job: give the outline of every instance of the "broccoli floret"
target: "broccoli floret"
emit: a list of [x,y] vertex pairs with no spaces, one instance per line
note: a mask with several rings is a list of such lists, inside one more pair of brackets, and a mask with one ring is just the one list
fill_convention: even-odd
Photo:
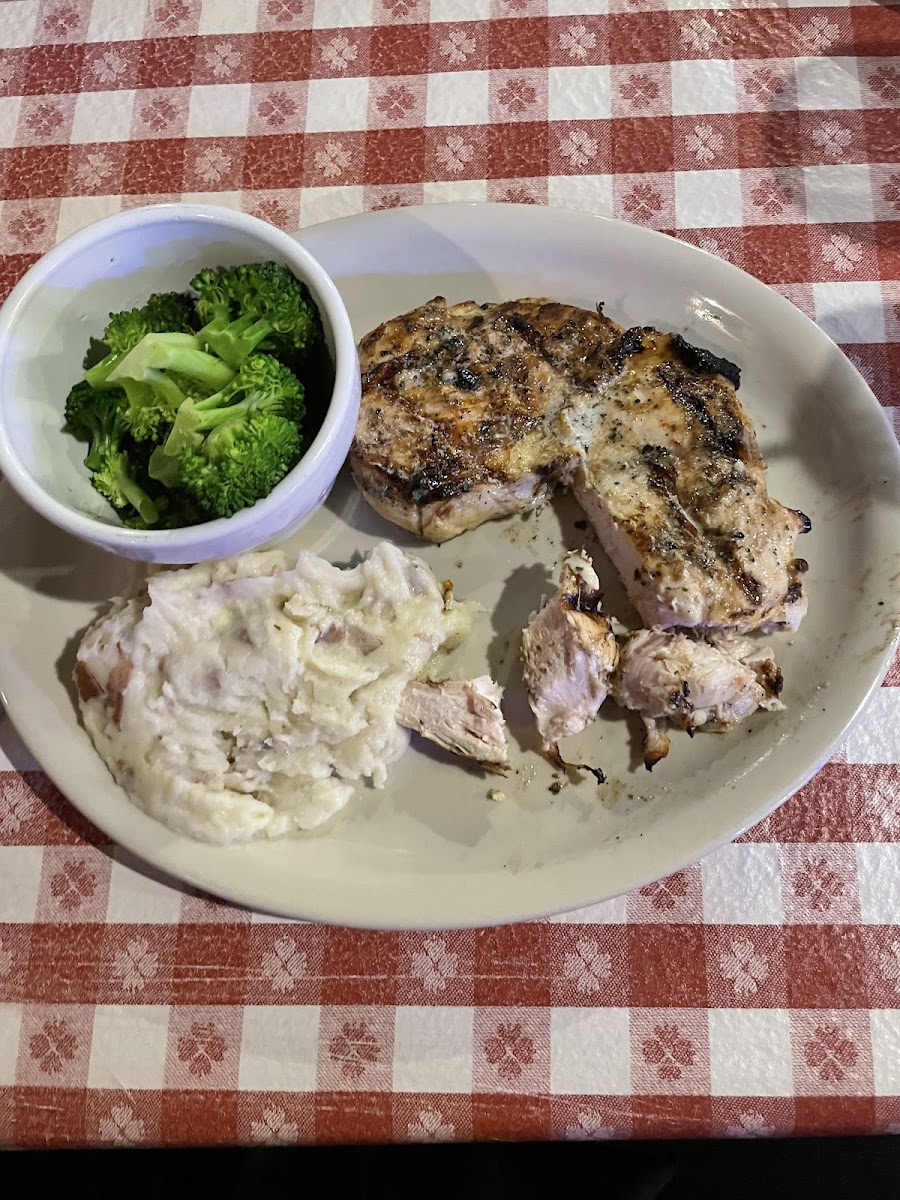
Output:
[[211,268],[200,271],[190,283],[198,294],[196,309],[203,326],[199,335],[205,346],[236,369],[256,350],[268,351],[296,367],[304,361],[309,348],[322,337],[321,319],[307,288],[284,266],[270,261],[225,268]]
[[146,315],[147,321],[154,332],[177,331],[191,332],[196,330],[199,326],[194,300],[190,293],[169,292],[151,295],[142,310]]
[[167,491],[155,499],[159,510],[159,517],[156,527],[168,529],[180,528],[201,523],[209,519],[207,514],[199,507],[192,497],[183,491]]
[[302,439],[296,423],[264,410],[233,418],[217,426],[205,439],[200,447],[186,449],[180,457],[180,481],[183,488],[210,517],[228,517],[269,494],[299,459]]
[[[136,512],[146,527],[154,525],[158,518],[158,509],[154,502],[138,484],[131,474],[129,458],[123,450],[107,450],[99,467],[93,471],[91,482],[95,489],[108,500],[117,511],[124,510],[128,512],[129,505]],[[129,514],[129,522],[133,527],[137,524]]]
[[[127,401],[124,411],[124,419],[132,436],[138,441],[164,442],[170,431],[180,406],[188,396],[199,397],[199,393],[191,391],[189,382],[181,381],[161,371],[149,370],[145,381],[123,378],[121,382]],[[185,390],[180,386],[180,382],[185,382]]]
[[178,293],[160,293],[150,297],[142,307],[112,314],[103,335],[102,344],[106,349],[105,356],[96,361],[97,351],[93,340],[84,364],[86,380],[94,387],[105,386],[112,372],[124,358],[150,332],[171,332],[190,333],[196,326],[196,313],[190,295]]
[[90,442],[84,464],[92,473],[91,484],[118,510],[133,508],[146,525],[154,524],[158,515],[156,506],[144,489],[136,482],[128,454],[122,444],[127,432],[123,411],[124,393],[119,389],[96,390],[83,380],[71,389],[65,404],[65,419],[70,430],[77,438]]
[[212,516],[228,516],[267,494],[298,459],[302,442],[300,424],[303,414],[303,387],[290,370],[269,355],[255,354],[246,361],[232,382],[218,393],[200,400],[186,400],[179,410],[172,431],[163,447],[155,449],[149,460],[149,476],[167,486],[184,488]]
[[109,383],[119,385],[126,377],[140,382],[160,383],[160,372],[174,373],[188,381],[196,388],[215,391],[224,388],[236,373],[220,358],[203,350],[201,341],[197,336],[178,332],[164,333],[151,332],[147,334],[117,363],[108,376]]
[[173,428],[164,446],[166,456],[177,457],[186,447],[198,445],[204,436],[223,422],[258,411],[265,411],[282,417],[299,427],[304,414],[304,388],[289,368],[268,354],[254,354],[246,360],[232,380],[221,390],[205,398],[185,401],[179,408]]
[[85,381],[81,381],[70,390],[65,403],[65,418],[68,429],[77,439],[90,443],[85,464],[91,471],[99,467],[107,451],[118,446],[124,429],[122,408],[126,397],[120,388],[98,391]]
[[123,414],[125,422],[131,435],[138,441],[150,440],[156,442],[165,437],[174,421],[177,405],[173,408],[161,397],[156,393],[150,384],[131,380],[123,380],[122,385],[127,401]]
[[90,444],[85,460],[94,486],[115,507],[124,523],[134,528],[175,528],[234,513],[268,494],[300,458],[305,410],[304,387],[291,368],[302,363],[311,349],[324,346],[320,316],[305,286],[285,267],[271,262],[201,271],[192,282],[200,298],[175,293],[155,294],[142,307],[111,315],[102,342],[93,338],[84,363],[85,379],[72,389],[65,405],[69,430]]

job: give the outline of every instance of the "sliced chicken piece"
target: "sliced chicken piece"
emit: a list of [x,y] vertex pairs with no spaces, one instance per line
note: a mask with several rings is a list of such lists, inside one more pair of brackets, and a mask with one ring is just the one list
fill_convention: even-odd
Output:
[[502,689],[487,675],[471,680],[411,681],[403,692],[397,714],[398,723],[459,756],[472,759],[486,769],[502,774],[510,769],[506,725],[501,709]]
[[640,714],[645,726],[644,762],[649,770],[667,755],[670,746],[665,723],[670,722],[692,733],[696,728],[725,733],[760,708],[772,711],[784,708],[779,698],[783,679],[770,651],[743,638],[715,635],[703,641],[681,632],[643,630],[628,635],[621,648],[618,668],[610,689],[618,703]]
[[557,742],[561,738],[579,733],[595,718],[607,695],[610,676],[618,661],[617,645],[609,620],[601,611],[600,584],[589,557],[582,552],[566,555],[561,567],[559,588],[531,618],[521,640],[525,687],[545,751],[558,758]]
[[796,628],[807,609],[800,580],[807,564],[793,555],[796,536],[810,528],[809,518],[767,496],[765,463],[758,449],[752,425],[737,397],[740,374],[736,366],[688,344],[681,337],[646,328],[627,330],[618,349],[619,377],[599,391],[590,404],[568,416],[582,452],[573,487],[646,626],[754,629]]
[[482,306],[470,301],[450,306],[439,296],[423,306],[379,326],[361,342],[362,401],[350,462],[357,484],[376,511],[406,529],[434,541],[447,540],[490,519],[525,510],[542,501],[556,485],[569,483],[577,454],[562,420],[562,412],[599,379],[614,378],[617,366],[608,353],[623,331],[603,314],[536,298]]

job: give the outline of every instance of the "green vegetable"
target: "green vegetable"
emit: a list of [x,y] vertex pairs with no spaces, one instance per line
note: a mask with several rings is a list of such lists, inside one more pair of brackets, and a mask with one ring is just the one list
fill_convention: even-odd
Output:
[[106,353],[98,361],[94,361],[98,352],[97,343],[93,340],[85,360],[85,379],[94,387],[102,387],[107,383],[109,376],[122,360],[149,332],[189,332],[196,327],[196,315],[190,295],[177,293],[162,293],[151,296],[143,307],[112,314],[103,335],[102,343]]
[[202,436],[224,421],[256,411],[265,410],[299,424],[304,414],[304,387],[290,369],[269,354],[256,354],[247,359],[230,381],[220,391],[201,399],[185,401],[180,407],[172,430],[165,444],[166,453],[174,456],[190,445],[198,444]]
[[201,387],[221,389],[232,379],[235,373],[222,359],[203,350],[198,336],[179,332],[157,333],[147,333],[117,364],[107,377],[110,384],[118,384],[126,378],[142,382],[156,383],[160,371],[175,372]]
[[265,496],[299,458],[302,439],[298,429],[304,413],[303,386],[288,368],[269,355],[255,354],[247,360],[230,383],[219,392],[200,400],[185,400],[164,446],[153,451],[148,465],[151,477],[171,487],[181,486],[212,516],[227,516]]
[[138,441],[157,442],[166,437],[174,421],[179,407],[185,398],[183,393],[175,386],[175,397],[169,390],[170,380],[165,379],[160,371],[160,382],[155,386],[150,382],[139,382],[128,379],[122,379],[122,385],[127,401],[124,412],[124,418],[131,434]]
[[84,362],[84,379],[73,387],[64,405],[68,430],[89,445],[85,461],[95,488],[110,501],[127,527],[177,528],[232,514],[266,496],[297,462],[302,450],[306,392],[295,370],[308,370],[315,385],[325,353],[319,314],[306,288],[283,266],[270,262],[201,271],[191,283],[199,295],[168,293],[151,296],[142,307],[111,315],[101,341],[92,337]]
[[96,390],[84,380],[73,387],[66,400],[65,415],[68,428],[78,438],[90,444],[84,462],[92,473],[91,484],[118,510],[132,508],[146,525],[154,524],[158,517],[158,510],[152,499],[134,478],[128,453],[123,443],[128,431],[123,415],[123,393],[117,389]]
[[227,517],[265,497],[296,463],[300,455],[302,439],[296,423],[269,412],[252,412],[247,415],[229,419],[213,429],[198,448],[185,450],[180,457],[180,481],[182,486],[201,508],[212,516]]
[[[147,489],[156,506],[158,513],[157,518],[153,525],[153,529],[170,529],[181,528],[201,523],[209,518],[185,492],[159,487],[154,491],[152,480],[147,480]],[[123,523],[133,528],[146,528],[147,524],[131,509],[120,514]]]
[[256,350],[268,351],[292,366],[299,367],[305,359],[309,348],[322,338],[320,315],[306,287],[285,267],[272,261],[225,268],[211,268],[200,271],[190,283],[198,293],[196,309],[203,326],[198,335],[206,347],[236,369]]

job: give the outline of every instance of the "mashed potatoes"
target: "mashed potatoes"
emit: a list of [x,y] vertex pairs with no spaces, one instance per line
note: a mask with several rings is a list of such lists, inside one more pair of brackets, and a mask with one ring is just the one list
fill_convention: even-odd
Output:
[[448,604],[427,566],[384,542],[356,567],[342,570],[303,550],[295,562],[280,552],[260,553],[153,575],[141,596],[113,601],[111,611],[89,628],[79,649],[75,674],[85,728],[115,778],[139,807],[177,832],[220,845],[316,827],[348,803],[355,781],[366,778],[383,787],[387,769],[405,750],[409,736],[395,721],[401,696],[408,682],[423,673],[435,653],[458,644],[470,624],[467,605]]

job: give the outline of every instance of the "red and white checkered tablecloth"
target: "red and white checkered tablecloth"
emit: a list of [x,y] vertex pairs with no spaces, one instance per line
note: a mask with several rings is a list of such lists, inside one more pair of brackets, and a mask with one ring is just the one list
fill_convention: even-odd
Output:
[[[900,661],[842,751],[793,800],[735,844],[641,892],[555,920],[499,929],[436,934],[370,933],[265,919],[171,886],[90,829],[29,760],[0,716],[0,1146],[629,1137],[900,1130]],[[188,196],[241,207],[289,229],[368,208],[451,199],[513,200],[567,205],[647,223],[714,251],[777,287],[843,345],[885,405],[897,404],[900,382],[900,8],[873,3],[657,0],[0,0],[0,294],[59,237],[119,208]]]

